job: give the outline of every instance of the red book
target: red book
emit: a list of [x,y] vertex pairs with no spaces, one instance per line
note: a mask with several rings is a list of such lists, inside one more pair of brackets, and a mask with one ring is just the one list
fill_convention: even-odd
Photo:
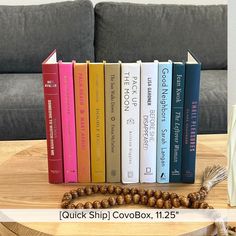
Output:
[[56,50],[54,50],[46,60],[42,64],[43,79],[44,89],[45,113],[46,131],[47,142],[48,164],[48,174],[50,183],[64,183],[63,176],[63,158],[62,141],[61,120],[60,97],[59,74],[59,69],[56,56]]

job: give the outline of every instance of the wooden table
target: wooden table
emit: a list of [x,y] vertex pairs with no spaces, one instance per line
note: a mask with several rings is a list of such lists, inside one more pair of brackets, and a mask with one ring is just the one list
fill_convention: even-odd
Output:
[[[0,142],[0,208],[59,208],[62,194],[78,185],[63,185],[65,184],[57,185],[48,184],[47,169],[46,140],[33,141]],[[182,235],[191,233],[191,235],[210,235],[214,233],[215,229],[214,224],[205,222],[203,223],[133,223],[128,224],[120,223],[0,223],[0,235],[8,236],[19,235],[27,236],[58,235],[158,235]],[[134,186],[157,189],[165,191],[180,193],[186,195],[191,192],[198,190],[201,184],[201,180],[202,172],[207,165],[220,164],[226,166],[227,135],[198,135],[197,160],[197,175],[195,184],[135,184]],[[208,195],[207,202],[217,208],[227,208],[227,187],[226,180],[214,188]]]

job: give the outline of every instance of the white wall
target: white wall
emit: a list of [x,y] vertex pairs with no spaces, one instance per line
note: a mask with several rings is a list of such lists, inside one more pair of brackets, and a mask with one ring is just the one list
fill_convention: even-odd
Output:
[[[120,0],[90,0],[95,4],[102,1],[126,2],[143,3],[170,4],[185,4],[202,5],[221,4],[227,4],[227,0]],[[61,2],[66,0],[20,0],[22,1],[16,0],[0,0],[0,5],[25,5],[38,4],[42,4],[52,2]]]
[[236,9],[236,1],[234,0],[229,0],[228,15],[228,120],[230,120],[231,112],[231,106],[236,104],[236,65],[235,61],[236,51],[236,43],[235,45],[236,39],[236,13],[235,15]]

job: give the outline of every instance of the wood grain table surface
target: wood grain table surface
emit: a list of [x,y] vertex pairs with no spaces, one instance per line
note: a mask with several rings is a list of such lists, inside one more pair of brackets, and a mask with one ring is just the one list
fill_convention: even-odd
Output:
[[[35,141],[0,141],[0,209],[15,208],[22,208],[26,209],[37,208],[37,209],[46,208],[51,209],[56,208],[60,208],[60,203],[63,193],[84,184],[64,184],[54,185],[48,183],[47,168],[46,140],[39,140]],[[76,235],[211,235],[215,233],[215,228],[214,224],[205,222],[201,223],[106,223],[80,223],[12,223],[0,223],[0,236],[11,236],[15,235],[30,236],[61,235],[65,236]],[[165,191],[174,192],[184,195],[196,191],[200,188],[201,184],[202,173],[206,166],[216,164],[227,165],[227,135],[198,135],[197,156],[197,161],[196,165],[197,169],[195,184],[131,184],[130,186],[158,189]],[[227,182],[224,181],[211,190],[206,201],[215,208],[228,208],[227,199]],[[96,195],[85,199],[86,201],[99,198],[102,199],[102,196]],[[143,206],[126,206],[132,208],[139,208]]]

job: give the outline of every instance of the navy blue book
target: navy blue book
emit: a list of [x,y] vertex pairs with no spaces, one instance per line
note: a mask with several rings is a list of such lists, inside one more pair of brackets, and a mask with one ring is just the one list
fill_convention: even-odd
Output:
[[173,65],[172,88],[172,97],[171,120],[171,132],[170,155],[170,182],[180,183],[181,181],[182,150],[183,132],[183,118],[184,108],[185,74],[185,64],[181,62],[175,62]]
[[195,179],[195,173],[196,151],[197,138],[198,122],[198,109],[199,101],[200,79],[201,63],[188,51],[188,60],[185,66],[185,90],[184,113],[183,137],[182,160],[182,182],[189,183],[194,183]]

